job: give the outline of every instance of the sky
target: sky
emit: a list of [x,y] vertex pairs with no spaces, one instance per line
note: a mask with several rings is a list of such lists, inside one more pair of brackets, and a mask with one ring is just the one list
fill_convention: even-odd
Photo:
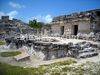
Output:
[[11,20],[13,18],[19,19],[23,21],[28,23],[29,20],[36,19],[39,21],[41,21],[47,23],[51,22],[53,17],[59,16],[62,15],[67,15],[75,12],[79,12],[89,10],[96,9],[100,9],[100,0],[0,0],[0,17],[2,16],[9,15]]

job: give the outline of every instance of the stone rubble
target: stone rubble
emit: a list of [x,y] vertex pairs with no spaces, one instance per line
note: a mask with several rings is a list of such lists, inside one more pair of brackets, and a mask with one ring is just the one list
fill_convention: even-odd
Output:
[[[69,42],[68,44],[64,43],[59,43],[60,39],[59,40],[54,38],[45,38],[41,37],[40,39],[40,37],[36,38],[37,37],[33,36],[34,39],[26,38],[24,36],[24,39],[18,38],[8,38],[4,40],[7,42],[7,45],[11,44],[16,46],[17,49],[22,48],[20,47],[27,46],[29,49],[29,54],[32,55],[32,54],[39,55],[40,53],[40,59],[43,54],[44,59],[43,57],[42,59],[45,60],[58,58],[65,57],[72,57],[77,58],[81,58],[85,57],[83,58],[91,57],[99,54],[98,53],[97,51],[99,47],[98,46],[98,45],[90,43],[91,42],[87,42],[85,41],[74,44],[73,42]],[[61,39],[63,39],[62,37]],[[31,50],[33,51],[30,51]]]

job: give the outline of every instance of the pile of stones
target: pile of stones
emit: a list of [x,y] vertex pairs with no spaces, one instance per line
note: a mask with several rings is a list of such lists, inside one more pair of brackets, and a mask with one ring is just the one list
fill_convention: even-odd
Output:
[[11,43],[16,46],[17,49],[21,48],[22,46],[26,46],[30,48],[32,45],[33,47],[36,51],[41,50],[39,51],[48,52],[44,54],[47,54],[48,53],[49,55],[50,51],[54,54],[53,52],[55,52],[56,55],[58,52],[58,56],[60,52],[60,55],[62,51],[62,55],[65,56],[73,57],[78,58],[83,58],[92,57],[98,55],[98,51],[99,49],[97,48],[100,48],[100,45],[99,47],[95,44],[93,44],[89,42],[83,41],[85,42],[81,42],[74,44],[71,42],[70,42],[67,44],[62,44],[56,43],[58,44],[52,42],[59,42],[59,40],[53,39],[42,39],[44,40],[40,39],[38,41],[34,39],[30,39],[26,38],[25,39],[17,38],[6,38],[5,40],[8,46],[10,43]]
[[69,53],[71,53],[68,55],[76,58],[85,58],[92,57],[98,55],[98,48],[96,44],[93,44],[89,42],[81,42],[76,44],[70,43],[68,43],[69,47],[68,45],[69,49]]
[[78,33],[77,35],[77,39],[82,39],[95,41],[100,41],[100,32],[97,33],[91,32],[88,34],[82,33]]

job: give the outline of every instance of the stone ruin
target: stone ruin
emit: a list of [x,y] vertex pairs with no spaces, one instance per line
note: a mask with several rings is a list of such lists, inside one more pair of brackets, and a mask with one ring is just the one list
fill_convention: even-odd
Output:
[[98,55],[98,51],[99,49],[97,45],[98,44],[93,44],[89,42],[80,42],[76,44],[74,44],[71,42],[67,43],[69,44],[62,43],[64,44],[60,44],[58,39],[50,38],[44,38],[40,37],[42,38],[38,38],[34,36],[32,37],[35,39],[31,39],[27,38],[21,39],[21,37],[19,38],[6,38],[5,40],[8,46],[9,45],[14,45],[10,47],[14,48],[12,47],[14,46],[18,49],[24,46],[28,47],[29,49],[27,52],[31,55],[35,55],[39,56],[42,60],[47,60],[59,58],[66,57],[82,58],[85,58],[94,56]]
[[98,51],[99,49],[97,45],[95,44],[89,43],[91,42],[87,42],[83,41],[85,42],[80,42],[76,44],[70,43],[69,45],[69,49],[71,53],[69,54],[73,57],[78,58],[83,58],[92,57],[98,55]]
[[91,32],[89,34],[83,33],[78,33],[76,37],[78,38],[76,39],[82,39],[87,40],[98,41],[99,43],[100,39],[100,32],[97,33]]

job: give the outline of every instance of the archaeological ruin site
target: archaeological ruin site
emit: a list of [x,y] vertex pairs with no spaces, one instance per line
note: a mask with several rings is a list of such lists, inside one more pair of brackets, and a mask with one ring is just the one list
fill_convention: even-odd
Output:
[[[0,20],[0,44],[3,44],[1,45],[0,46],[0,62],[3,62],[11,65],[18,66],[26,68],[34,67],[38,67],[42,65],[47,65],[58,62],[63,61],[70,59],[72,59],[76,60],[78,64],[84,63],[88,61],[91,62],[96,62],[100,61],[100,9],[93,9],[95,10],[91,10],[85,11],[72,13],[68,15],[61,15],[53,17],[52,22],[51,22],[46,25],[42,25],[41,29],[38,30],[30,27],[28,24],[23,22],[23,21],[16,19],[9,20],[9,16],[2,16]],[[9,54],[4,55],[7,52],[17,52],[16,51],[21,52],[17,55],[11,56],[9,58]],[[49,74],[44,74],[47,75],[51,75]],[[72,74],[67,74],[70,75],[74,75]],[[1,43],[4,42],[4,44]],[[4,53],[4,54],[1,53],[5,52]],[[37,74],[40,75],[42,74]],[[8,55],[8,57],[6,56]],[[80,73],[79,75],[81,75]]]

